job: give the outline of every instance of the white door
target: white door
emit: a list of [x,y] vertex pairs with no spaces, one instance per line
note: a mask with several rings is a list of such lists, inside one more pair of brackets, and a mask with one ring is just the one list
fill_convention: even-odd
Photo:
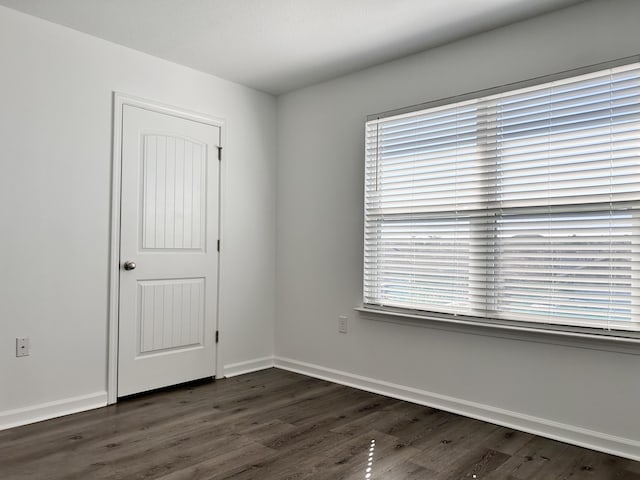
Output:
[[118,357],[118,397],[215,375],[218,274],[218,211],[220,127],[124,104],[122,120],[122,163],[119,330]]

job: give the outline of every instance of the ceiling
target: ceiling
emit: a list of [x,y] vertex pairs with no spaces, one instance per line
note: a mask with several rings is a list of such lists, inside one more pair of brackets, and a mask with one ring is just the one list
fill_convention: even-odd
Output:
[[53,0],[0,0],[0,4],[135,49],[276,95],[417,52],[467,36],[577,3],[583,0]]

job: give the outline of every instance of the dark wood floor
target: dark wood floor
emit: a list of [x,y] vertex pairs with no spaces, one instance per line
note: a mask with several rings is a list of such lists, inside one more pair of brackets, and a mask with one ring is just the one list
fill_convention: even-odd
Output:
[[463,417],[276,369],[272,369],[212,383],[155,393],[123,401],[118,405],[0,432],[0,479],[5,480],[41,480],[155,479],[168,480],[225,479],[246,480],[355,479],[362,480],[519,479],[640,480],[640,463],[622,459]]

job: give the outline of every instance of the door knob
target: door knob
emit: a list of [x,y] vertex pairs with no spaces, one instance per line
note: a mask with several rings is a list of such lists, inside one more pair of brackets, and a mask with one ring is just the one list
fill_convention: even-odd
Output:
[[133,270],[136,268],[136,264],[132,261],[126,261],[123,266],[124,266],[124,269],[128,271]]

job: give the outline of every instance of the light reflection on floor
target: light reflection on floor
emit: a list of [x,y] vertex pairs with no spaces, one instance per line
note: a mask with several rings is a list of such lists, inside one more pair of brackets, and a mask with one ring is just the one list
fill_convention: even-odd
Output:
[[370,480],[372,476],[373,459],[375,447],[375,439],[372,439],[370,445],[369,451],[368,460],[365,476],[365,480]]

